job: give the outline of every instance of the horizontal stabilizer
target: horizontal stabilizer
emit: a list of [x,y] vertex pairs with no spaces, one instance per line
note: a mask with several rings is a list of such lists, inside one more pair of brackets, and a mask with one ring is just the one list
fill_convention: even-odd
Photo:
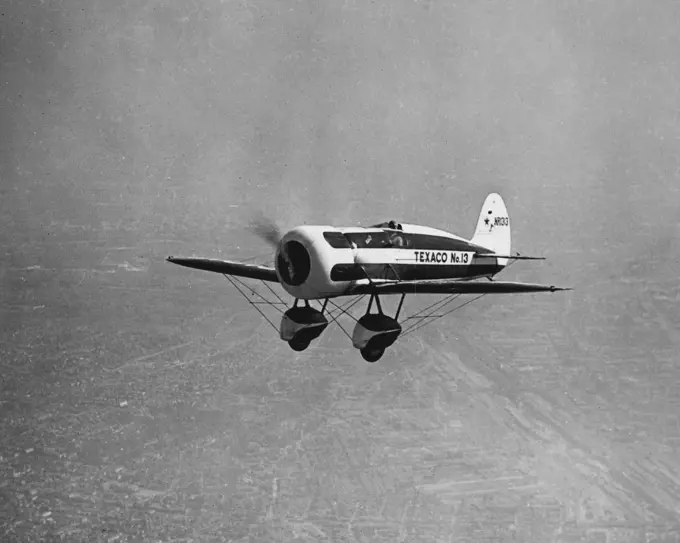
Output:
[[279,282],[275,269],[271,267],[221,260],[204,258],[182,257],[175,257],[171,256],[166,259],[169,262],[182,266],[211,272],[272,282]]
[[546,257],[537,257],[517,255],[511,255],[491,253],[477,253],[473,256],[478,257],[493,257],[502,259],[517,260],[546,260]]
[[571,288],[558,287],[551,285],[515,282],[487,281],[434,280],[420,280],[418,281],[406,281],[383,283],[365,284],[353,286],[347,294],[370,294],[374,293],[381,294],[498,294],[517,293],[550,292],[572,290]]

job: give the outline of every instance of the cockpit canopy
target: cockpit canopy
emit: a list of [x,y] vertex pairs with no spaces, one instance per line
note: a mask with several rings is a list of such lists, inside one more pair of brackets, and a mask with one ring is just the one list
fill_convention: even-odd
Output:
[[403,230],[402,225],[396,221],[395,220],[391,220],[389,221],[384,222],[374,225],[372,225],[371,228],[381,228],[397,230]]

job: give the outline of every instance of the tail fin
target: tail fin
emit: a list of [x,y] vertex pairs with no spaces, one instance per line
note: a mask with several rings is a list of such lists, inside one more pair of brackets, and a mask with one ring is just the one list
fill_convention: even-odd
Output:
[[[471,240],[472,243],[489,249],[499,254],[507,255],[511,254],[511,238],[510,221],[504,201],[498,193],[492,193],[487,196],[481,209],[474,235]],[[499,264],[503,265],[507,264],[507,259],[499,259]]]

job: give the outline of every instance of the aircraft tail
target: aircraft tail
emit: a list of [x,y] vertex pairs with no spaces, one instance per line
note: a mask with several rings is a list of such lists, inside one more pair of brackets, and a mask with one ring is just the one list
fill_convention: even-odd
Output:
[[[491,193],[486,198],[480,212],[476,228],[474,235],[470,241],[475,244],[491,250],[498,254],[511,255],[511,238],[510,221],[506,206],[500,195],[496,193]],[[499,260],[499,264],[503,265],[507,264],[508,258]]]

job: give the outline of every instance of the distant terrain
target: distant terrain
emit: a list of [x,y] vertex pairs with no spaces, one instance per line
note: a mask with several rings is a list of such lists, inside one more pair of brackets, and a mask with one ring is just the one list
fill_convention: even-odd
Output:
[[[680,183],[680,6],[675,2],[447,2],[404,0],[381,2],[150,1],[145,3],[64,0],[61,4],[12,2],[0,12],[0,281],[0,541],[355,541],[680,542]],[[378,364],[368,365],[336,326],[305,353],[294,353],[222,277],[166,264],[167,254],[268,260],[268,247],[244,227],[255,214],[265,214],[285,229],[298,224],[370,224],[393,218],[471,235],[482,199],[493,190],[503,194],[512,220],[514,250],[548,257],[546,263],[517,263],[502,278],[574,286],[573,293],[487,297],[397,343]],[[433,300],[409,299],[410,310]]]

